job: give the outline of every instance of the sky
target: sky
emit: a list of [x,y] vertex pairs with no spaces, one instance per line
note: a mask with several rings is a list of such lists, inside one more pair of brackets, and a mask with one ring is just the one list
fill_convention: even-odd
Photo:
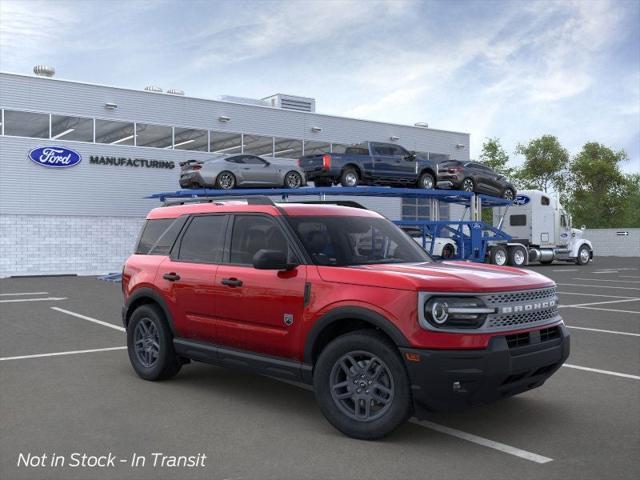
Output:
[[517,165],[522,159],[514,154],[516,145],[545,134],[553,134],[574,155],[586,141],[597,141],[617,150],[625,149],[630,159],[622,166],[626,172],[640,172],[640,0],[470,1],[463,0],[435,1],[390,0],[384,1],[299,0],[275,1],[184,1],[92,0],[62,1],[0,0],[0,71],[29,74],[35,64],[53,65],[59,78],[138,89],[150,84],[184,90],[187,95],[215,99],[222,95],[262,98],[277,92],[316,98],[317,112],[402,124],[427,123],[432,128],[471,133],[471,157],[478,157],[486,137],[498,137]]

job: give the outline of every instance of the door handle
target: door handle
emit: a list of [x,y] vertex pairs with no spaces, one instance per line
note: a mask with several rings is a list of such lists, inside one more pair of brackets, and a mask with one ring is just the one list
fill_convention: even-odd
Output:
[[164,279],[170,281],[176,281],[180,279],[180,276],[174,272],[170,272],[172,273],[165,273],[163,276]]
[[239,287],[243,285],[242,281],[235,278],[224,278],[221,282],[221,284],[232,287]]

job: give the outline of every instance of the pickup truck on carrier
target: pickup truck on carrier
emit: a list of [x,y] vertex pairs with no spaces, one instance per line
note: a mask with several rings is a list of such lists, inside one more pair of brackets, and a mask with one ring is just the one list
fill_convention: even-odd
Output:
[[358,185],[383,185],[429,189],[435,188],[438,170],[438,162],[447,159],[442,155],[436,155],[437,159],[431,159],[429,154],[418,154],[408,151],[400,145],[374,142],[363,142],[365,143],[347,147],[344,154],[328,153],[303,156],[298,163],[305,173],[307,180],[314,182],[315,186],[320,187],[330,186],[338,183],[345,187],[354,187]]

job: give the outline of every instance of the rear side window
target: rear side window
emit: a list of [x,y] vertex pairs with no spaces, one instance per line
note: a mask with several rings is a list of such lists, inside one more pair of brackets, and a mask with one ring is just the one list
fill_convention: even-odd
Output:
[[288,242],[282,228],[271,219],[263,216],[247,215],[239,215],[235,217],[232,235],[230,257],[230,264],[251,265],[255,254],[262,249],[283,251],[290,257]]
[[510,226],[525,226],[526,224],[526,215],[522,214],[518,214],[520,215],[511,215],[510,218]]
[[174,221],[176,219],[156,219],[154,220],[147,220],[141,234],[135,253],[138,254],[148,254],[150,250],[158,240],[160,237]]
[[541,198],[541,205],[546,206],[550,205],[550,201],[549,197],[543,196]]
[[187,218],[186,215],[175,219],[164,219],[148,220],[143,230],[136,252],[138,254],[161,255],[168,255],[180,232]]
[[223,215],[207,215],[205,216],[195,216],[189,224],[181,240],[178,257],[179,261],[202,263],[220,263],[224,246],[225,229],[227,220],[227,216]]

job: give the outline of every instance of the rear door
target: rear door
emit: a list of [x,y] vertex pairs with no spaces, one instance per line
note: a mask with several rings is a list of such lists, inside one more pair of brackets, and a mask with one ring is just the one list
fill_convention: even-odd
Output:
[[224,214],[194,216],[190,218],[180,238],[173,247],[171,254],[159,267],[156,284],[160,288],[172,314],[177,336],[197,340],[216,343],[216,335],[216,275],[222,258],[227,225],[229,216]]
[[261,249],[280,250],[286,252],[291,260],[297,260],[288,236],[280,223],[270,216],[255,214],[236,214],[230,227],[224,263],[218,268],[215,282],[217,322],[217,339],[222,345],[265,354],[286,357],[294,357],[301,330],[304,305],[304,293],[307,270],[304,264],[289,271],[259,270],[252,266],[253,255]]

